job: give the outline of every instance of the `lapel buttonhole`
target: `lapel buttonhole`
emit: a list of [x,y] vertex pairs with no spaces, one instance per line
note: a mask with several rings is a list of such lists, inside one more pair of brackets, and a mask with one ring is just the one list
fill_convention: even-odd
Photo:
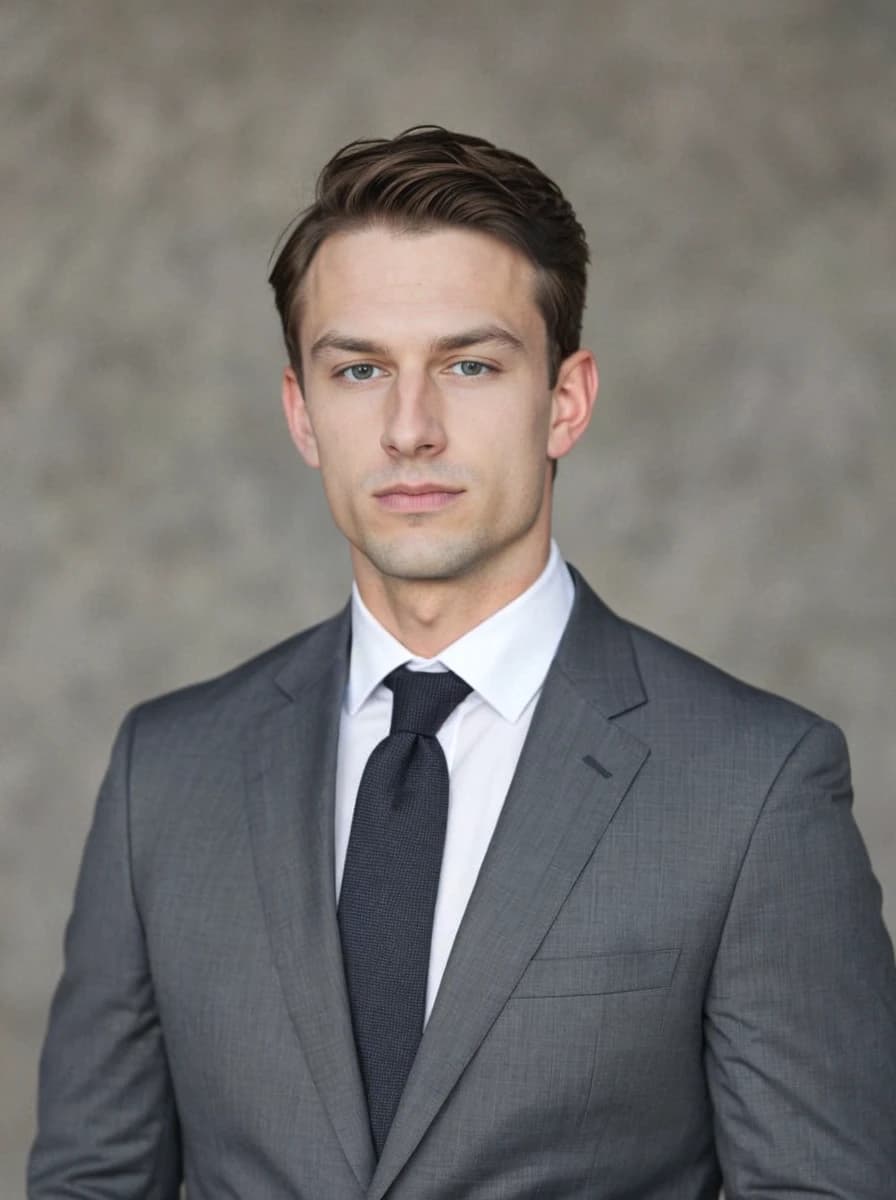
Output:
[[607,779],[612,778],[612,772],[601,764],[591,755],[588,754],[583,757],[583,762],[594,770],[603,777]]

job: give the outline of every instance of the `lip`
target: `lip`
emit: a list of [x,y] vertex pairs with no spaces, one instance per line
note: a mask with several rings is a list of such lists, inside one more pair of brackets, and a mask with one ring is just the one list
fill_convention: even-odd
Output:
[[448,494],[458,494],[462,489],[448,487],[436,482],[424,482],[413,484],[398,484],[387,487],[373,494],[379,498],[391,495],[419,495],[431,493]]
[[462,489],[451,488],[435,483],[395,485],[374,493],[376,500],[382,507],[395,512],[419,512],[434,511],[447,507],[461,494]]

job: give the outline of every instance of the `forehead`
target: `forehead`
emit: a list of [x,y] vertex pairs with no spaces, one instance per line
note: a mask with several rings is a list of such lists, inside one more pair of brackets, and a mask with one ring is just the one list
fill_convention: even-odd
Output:
[[452,328],[498,322],[506,324],[524,341],[539,341],[544,337],[543,322],[535,300],[536,269],[520,251],[485,233],[456,229],[408,233],[382,227],[370,227],[329,236],[322,244],[311,263],[302,287],[301,343],[305,349],[325,330],[335,327],[353,334],[393,338],[400,336],[436,337],[452,332]]

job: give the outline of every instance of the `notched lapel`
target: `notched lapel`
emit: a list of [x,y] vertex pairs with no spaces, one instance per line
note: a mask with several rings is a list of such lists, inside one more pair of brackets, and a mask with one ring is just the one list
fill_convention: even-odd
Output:
[[369,1184],[375,1161],[361,1077],[357,1061],[344,978],[337,921],[334,881],[333,811],[339,716],[347,672],[348,621],[346,613],[329,628],[325,625],[279,677],[278,707],[258,720],[245,748],[247,810],[257,880],[273,955],[287,1007],[316,1086],[351,1167],[363,1189]]
[[601,603],[575,573],[577,592],[573,615],[546,681],[498,824],[456,939],[418,1054],[368,1193],[368,1200],[380,1200],[410,1157],[503,1008],[648,755],[649,748],[610,718],[646,701],[627,630]]

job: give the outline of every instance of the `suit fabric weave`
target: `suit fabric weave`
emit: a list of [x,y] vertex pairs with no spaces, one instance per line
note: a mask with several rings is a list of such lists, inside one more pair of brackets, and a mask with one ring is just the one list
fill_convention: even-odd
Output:
[[236,1196],[291,1200],[715,1200],[723,1180],[728,1200],[800,1195],[803,1200],[892,1200],[896,1153],[896,969],[881,915],[881,895],[852,815],[848,757],[841,731],[808,710],[748,686],[612,614],[575,571],[575,602],[381,1155],[373,1146],[343,970],[334,881],[333,798],[339,718],[347,678],[351,629],[348,610],[221,677],[141,705],[123,723],[102,785],[66,935],[66,959],[42,1057],[37,1134],[29,1165],[30,1200],[176,1200],[182,1176],[191,1200]]

